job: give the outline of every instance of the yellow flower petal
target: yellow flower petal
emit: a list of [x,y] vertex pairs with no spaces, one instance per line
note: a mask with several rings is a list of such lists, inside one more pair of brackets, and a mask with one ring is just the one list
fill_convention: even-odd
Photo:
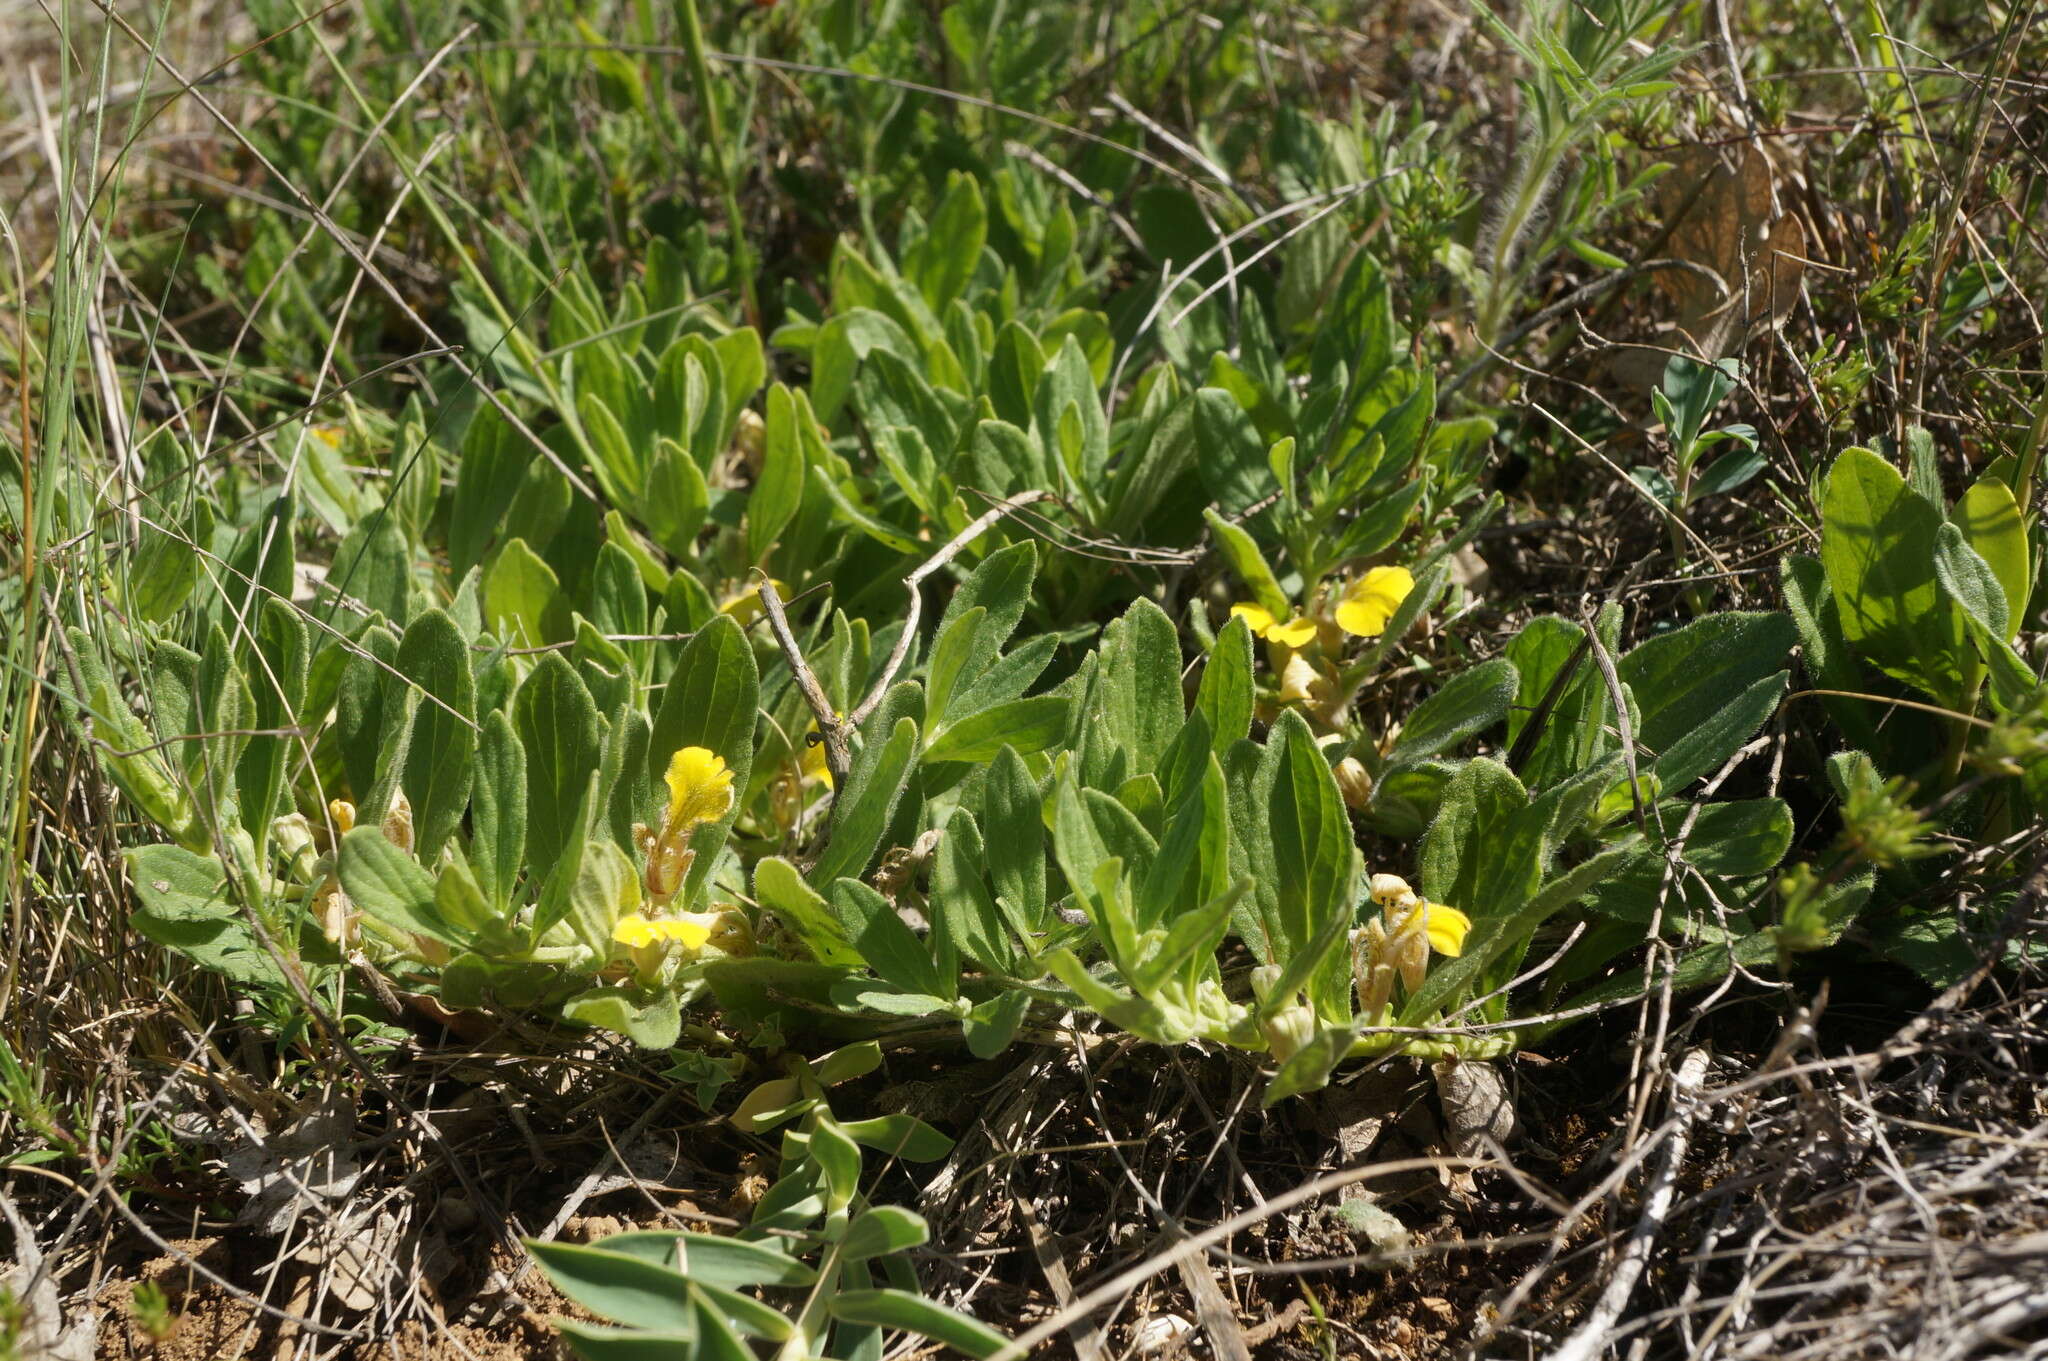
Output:
[[612,935],[614,941],[632,948],[642,948],[652,943],[655,938],[653,924],[639,912],[623,915],[614,925]]
[[1301,648],[1314,639],[1318,631],[1315,621],[1303,616],[1298,616],[1285,624],[1274,624],[1265,635],[1268,641],[1292,648]]
[[1259,605],[1248,603],[1238,603],[1231,607],[1231,616],[1243,618],[1254,635],[1264,638],[1276,622],[1273,615]]
[[703,747],[687,746],[673,754],[666,776],[670,797],[664,828],[671,835],[694,824],[718,820],[725,815],[732,803],[732,774],[721,757]]
[[719,914],[682,914],[674,918],[649,919],[637,912],[624,915],[613,928],[613,940],[634,949],[647,947],[658,941],[674,941],[692,950],[702,947],[710,938],[713,928],[719,923]]
[[1430,948],[1436,953],[1450,958],[1461,955],[1463,942],[1472,925],[1470,919],[1458,909],[1436,902],[1425,902],[1421,908],[1426,914],[1424,921]]
[[815,721],[808,729],[801,748],[800,769],[802,776],[818,778],[828,790],[834,787],[834,782],[822,740],[818,740],[818,729]]
[[1231,615],[1244,618],[1252,633],[1266,641],[1290,648],[1300,648],[1313,640],[1317,632],[1316,621],[1304,616],[1296,616],[1283,624],[1263,607],[1248,602],[1232,605]]
[[1372,569],[1348,588],[1336,611],[1337,624],[1346,632],[1363,637],[1377,637],[1385,630],[1387,623],[1413,589],[1414,579],[1407,569],[1400,567],[1378,567]]

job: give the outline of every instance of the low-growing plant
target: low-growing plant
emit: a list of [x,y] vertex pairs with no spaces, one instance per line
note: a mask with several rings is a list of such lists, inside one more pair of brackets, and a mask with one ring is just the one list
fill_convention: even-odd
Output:
[[[1954,911],[1918,904],[1929,879],[1918,863],[1945,853],[1941,831],[1963,830],[1993,842],[2048,815],[2048,690],[2015,646],[2031,616],[2042,552],[2010,484],[2019,474],[2018,459],[2004,458],[1986,469],[1952,504],[1945,498],[1930,436],[1915,428],[1906,440],[1907,472],[1873,450],[1854,446],[1837,457],[1819,489],[1821,536],[1819,557],[1790,556],[1781,570],[1785,596],[1799,627],[1810,690],[1852,746],[1827,760],[1828,781],[1842,808],[1843,832],[1829,859],[1787,881],[1781,940],[1788,950],[1812,949],[1834,941],[1849,921],[1848,904],[1817,898],[1816,888],[1865,868],[1885,872],[1891,916],[1872,924],[1890,954],[1937,979],[1952,979],[1973,965],[1967,923]],[[1936,721],[1895,721],[1911,713]]]
[[944,1158],[953,1145],[942,1133],[906,1114],[843,1122],[830,1111],[826,1089],[874,1071],[883,1061],[879,1045],[863,1041],[809,1061],[789,1055],[786,1076],[756,1086],[733,1115],[734,1124],[753,1134],[782,1129],[779,1174],[755,1203],[747,1225],[731,1236],[672,1230],[645,1230],[612,1235],[588,1246],[529,1240],[527,1247],[565,1297],[618,1327],[599,1327],[567,1319],[554,1321],[573,1352],[589,1361],[648,1355],[728,1361],[752,1357],[751,1341],[768,1342],[781,1358],[836,1358],[847,1361],[878,1355],[884,1330],[916,1334],[971,1356],[993,1355],[1008,1339],[976,1321],[922,1295],[912,1255],[929,1237],[923,1217],[903,1207],[871,1204],[861,1190],[864,1148],[916,1163]]

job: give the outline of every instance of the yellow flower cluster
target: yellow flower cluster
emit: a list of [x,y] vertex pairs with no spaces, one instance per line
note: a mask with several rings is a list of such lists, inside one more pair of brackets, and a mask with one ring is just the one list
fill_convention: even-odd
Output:
[[1422,987],[1431,953],[1449,957],[1460,955],[1472,921],[1456,908],[1421,898],[1399,875],[1373,874],[1369,886],[1371,896],[1381,909],[1381,917],[1369,920],[1352,935],[1354,981],[1360,1010],[1369,1022],[1378,1019],[1391,1003],[1396,979],[1410,995]]
[[[653,908],[660,909],[680,890],[695,854],[688,844],[695,827],[724,818],[733,804],[733,774],[721,757],[703,747],[687,746],[674,753],[665,776],[669,796],[660,830],[638,829],[647,858],[643,882]],[[650,977],[658,970],[663,953],[672,945],[693,953],[709,946],[730,953],[744,953],[752,944],[746,918],[731,907],[705,913],[626,913],[613,925],[612,940],[629,951],[639,972]]]
[[[1366,638],[1380,637],[1415,585],[1411,572],[1401,566],[1374,567],[1348,585],[1329,612],[1300,613],[1284,621],[1254,602],[1233,605],[1231,615],[1244,619],[1253,634],[1268,643],[1271,662],[1279,678],[1278,696],[1282,702],[1322,703],[1333,699],[1336,670],[1331,661],[1345,635]],[[1308,655],[1316,647],[1325,655],[1321,662]]]

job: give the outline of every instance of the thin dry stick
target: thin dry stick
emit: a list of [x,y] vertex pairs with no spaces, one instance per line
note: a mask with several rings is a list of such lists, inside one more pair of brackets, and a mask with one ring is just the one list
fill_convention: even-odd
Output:
[[876,710],[905,660],[915,637],[921,614],[921,582],[948,563],[991,526],[1018,509],[1051,497],[1052,493],[1044,489],[1031,489],[1004,499],[970,523],[904,580],[909,597],[902,631],[869,693],[844,721],[855,729]]
[[1115,1299],[1187,1259],[1198,1257],[1210,1248],[1255,1223],[1343,1187],[1380,1176],[1450,1167],[1497,1168],[1502,1165],[1495,1159],[1446,1156],[1407,1159],[1348,1168],[1320,1177],[1246,1210],[1133,1265],[1084,1294],[1068,1306],[989,1355],[988,1361],[1019,1361],[1034,1348],[1062,1331],[1076,1318]]
[[823,738],[835,790],[843,787],[850,771],[850,749],[848,727],[833,707],[821,684],[805,660],[788,622],[782,603],[772,583],[765,574],[756,569],[757,591],[777,643],[807,703],[812,710]]
[[1673,1094],[1674,1122],[1665,1146],[1665,1155],[1636,1225],[1625,1248],[1622,1259],[1585,1322],[1552,1353],[1548,1361],[1590,1361],[1610,1343],[1612,1331],[1643,1272],[1675,1197],[1678,1173],[1688,1149],[1690,1121],[1709,1058],[1704,1048],[1689,1051],[1674,1076]]
[[913,645],[921,615],[921,582],[947,564],[997,521],[1030,504],[1054,498],[1048,489],[1032,489],[1004,499],[979,516],[903,580],[909,597],[902,631],[867,696],[848,715],[838,713],[802,653],[787,618],[782,601],[765,574],[756,569],[757,589],[774,637],[818,725],[835,788],[843,788],[851,768],[851,736],[878,707]]

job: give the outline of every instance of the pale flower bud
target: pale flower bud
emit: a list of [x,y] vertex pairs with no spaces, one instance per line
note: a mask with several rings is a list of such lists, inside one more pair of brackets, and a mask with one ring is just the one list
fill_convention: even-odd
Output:
[[1411,906],[1416,899],[1414,892],[1405,879],[1392,874],[1374,873],[1369,880],[1369,892],[1374,902],[1385,908],[1400,908]]
[[1346,805],[1353,810],[1364,810],[1370,803],[1374,787],[1372,778],[1363,763],[1356,758],[1347,756],[1333,766],[1333,776]]
[[1269,1051],[1276,1061],[1285,1062],[1314,1038],[1317,1029],[1315,1014],[1309,1006],[1296,1002],[1261,1020],[1261,1028],[1267,1041]]
[[748,407],[741,411],[733,434],[733,447],[751,473],[757,476],[762,468],[765,448],[765,423],[760,415]]
[[393,801],[383,820],[382,830],[386,838],[401,850],[410,853],[414,850],[414,829],[412,809],[403,792],[394,792]]

